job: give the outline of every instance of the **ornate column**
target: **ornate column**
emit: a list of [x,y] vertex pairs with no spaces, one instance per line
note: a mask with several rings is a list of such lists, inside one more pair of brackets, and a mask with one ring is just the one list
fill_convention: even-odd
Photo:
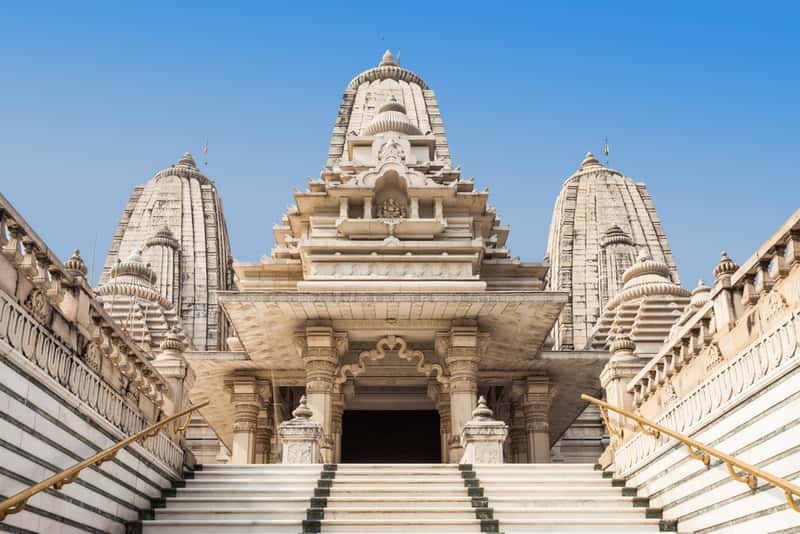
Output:
[[334,457],[333,416],[334,377],[338,368],[340,355],[347,350],[347,339],[346,334],[334,332],[330,326],[308,326],[303,333],[296,335],[295,341],[306,370],[306,395],[308,404],[312,411],[312,419],[321,425],[322,431],[322,453],[325,463],[332,463]]
[[450,412],[451,430],[449,459],[453,460],[462,458],[463,449],[459,441],[464,426],[471,418],[472,411],[477,402],[477,377],[481,353],[487,347],[488,335],[484,333],[479,333],[477,326],[458,326],[452,327],[446,338],[439,337],[436,344],[443,344],[445,338],[447,342],[444,359],[447,364],[450,375]]
[[534,463],[549,463],[550,459],[549,413],[550,407],[551,384],[548,375],[532,375],[527,378],[524,410],[525,416],[528,441],[528,461]]
[[341,463],[342,428],[342,422],[344,407],[344,394],[340,391],[335,391],[333,395],[332,425],[333,455],[333,463]]
[[254,463],[270,463],[271,441],[273,431],[271,421],[270,407],[267,405],[260,413],[257,419],[257,424],[255,436],[255,459]]
[[488,407],[485,399],[482,395],[478,401],[478,405],[472,412],[472,419],[464,425],[460,439],[461,444],[464,449],[464,454],[458,463],[471,464],[503,464],[503,445],[508,434],[508,426],[503,422],[492,419],[493,412]]
[[269,394],[269,387],[265,387],[265,383],[252,376],[243,375],[226,379],[225,388],[231,395],[231,401],[234,407],[234,433],[231,454],[231,464],[251,464],[255,462],[257,420],[259,412],[264,406],[265,400]]
[[[601,372],[600,377],[601,386],[604,388],[606,401],[610,404],[631,411],[635,409],[633,395],[626,390],[626,384],[643,368],[643,361],[634,354],[635,344],[627,334],[618,334],[609,346],[612,356]],[[633,428],[630,421],[615,412],[609,412],[607,416],[610,424],[615,428],[623,431],[623,435],[632,434]],[[611,434],[611,443],[602,454],[599,461],[605,467],[613,463],[613,453],[621,443],[621,437]]]
[[440,454],[442,463],[450,463],[449,452],[450,454],[451,432],[450,409],[450,398],[448,388],[448,384],[441,384],[431,381],[428,383],[428,389],[427,396],[434,402],[439,415],[440,427]]
[[526,420],[524,411],[526,390],[526,381],[523,379],[515,379],[512,381],[511,420],[511,427],[510,431],[511,441],[512,461],[515,463],[528,463],[528,443],[526,427]]

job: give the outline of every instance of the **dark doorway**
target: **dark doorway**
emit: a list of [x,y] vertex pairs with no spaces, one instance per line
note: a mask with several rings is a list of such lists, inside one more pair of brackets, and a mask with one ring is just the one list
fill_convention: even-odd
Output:
[[369,411],[347,410],[343,414],[342,463],[441,463],[439,414],[434,410],[400,411]]

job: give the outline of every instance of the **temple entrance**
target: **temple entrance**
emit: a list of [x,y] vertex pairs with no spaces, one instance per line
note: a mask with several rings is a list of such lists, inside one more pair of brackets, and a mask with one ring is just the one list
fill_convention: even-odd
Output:
[[342,444],[341,459],[342,463],[441,463],[439,413],[434,410],[398,411],[394,410],[344,410],[342,424]]

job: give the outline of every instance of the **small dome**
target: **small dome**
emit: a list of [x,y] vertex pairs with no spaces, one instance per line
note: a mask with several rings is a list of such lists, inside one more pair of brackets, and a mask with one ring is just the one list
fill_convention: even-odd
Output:
[[118,260],[116,264],[112,269],[111,274],[112,278],[116,278],[124,276],[130,276],[143,281],[149,285],[155,284],[157,279],[156,273],[152,269],[149,263],[145,264],[143,260],[141,250],[135,248],[125,261]]
[[639,253],[636,262],[623,273],[623,279],[624,287],[651,282],[662,282],[671,283],[669,267],[665,263],[653,260],[646,249],[642,249]]
[[387,49],[384,53],[382,57],[381,61],[378,66],[380,67],[389,66],[397,66],[396,60],[391,52]]
[[390,97],[391,98],[379,108],[378,112],[362,131],[362,135],[374,135],[386,132],[396,132],[408,135],[422,135],[422,132],[414,125],[406,114],[405,108],[394,97]]
[[176,250],[180,248],[180,244],[172,232],[166,225],[162,227],[146,241],[146,247],[163,246],[172,248]]
[[615,224],[608,228],[601,238],[601,246],[607,246],[613,244],[625,244],[633,246],[634,242],[632,238],[619,226]]
[[87,266],[81,257],[79,249],[75,249],[73,254],[64,264],[67,271],[74,276],[81,276],[85,278],[88,272]]
[[702,279],[697,282],[698,283],[697,287],[691,292],[691,306],[695,308],[700,308],[710,300],[710,296],[711,288],[706,285]]
[[585,169],[585,168],[597,166],[598,167],[602,166],[593,154],[592,152],[587,152],[581,164],[580,169]]
[[729,276],[738,271],[739,265],[729,258],[726,251],[722,251],[720,260],[713,272],[716,281],[720,280],[724,276]]
[[189,152],[185,152],[181,158],[177,163],[177,165],[181,165],[196,168],[196,164],[194,159]]

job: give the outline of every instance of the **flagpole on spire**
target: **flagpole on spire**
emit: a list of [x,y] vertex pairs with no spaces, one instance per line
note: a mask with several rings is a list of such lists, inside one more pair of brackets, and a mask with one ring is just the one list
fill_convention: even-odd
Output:
[[207,159],[208,153],[208,141],[206,138],[206,141],[203,147],[204,160],[204,164],[207,168],[208,163]]
[[610,165],[609,164],[609,149],[608,140],[609,139],[605,138],[604,147],[604,153],[606,157],[606,166]]

